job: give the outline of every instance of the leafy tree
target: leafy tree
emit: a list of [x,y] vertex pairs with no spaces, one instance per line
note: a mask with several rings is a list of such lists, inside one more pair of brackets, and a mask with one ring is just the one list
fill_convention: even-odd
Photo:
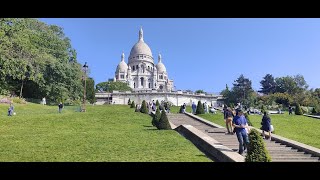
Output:
[[153,117],[152,121],[152,125],[158,127],[159,126],[159,122],[161,117],[161,114],[159,108],[157,108],[155,115]]
[[94,79],[90,77],[88,79],[87,77],[86,84],[86,99],[92,104],[96,102],[95,94],[94,83]]
[[206,93],[202,90],[196,90],[195,93]]
[[130,108],[135,108],[135,102],[133,100],[130,106]]
[[15,94],[20,94],[20,97],[31,98],[39,98],[46,97],[49,102],[55,102],[59,100],[79,100],[83,91],[81,84],[81,67],[77,60],[76,52],[71,46],[70,39],[64,35],[62,28],[54,25],[48,25],[36,19],[28,18],[29,19],[15,18],[0,18],[0,79],[1,77],[0,89],[5,92],[9,91]]
[[170,125],[165,111],[164,110],[161,112],[161,116],[159,121],[157,129],[158,128],[160,130],[170,130],[171,128],[171,126]]
[[287,93],[275,93],[270,96],[276,103],[282,104],[287,107],[293,102],[293,100],[291,96]]
[[97,84],[96,86],[96,90],[98,91],[113,92],[114,90],[119,91],[130,91],[132,90],[126,83],[118,81],[117,82],[109,81],[107,82],[102,82]]
[[265,94],[271,94],[275,92],[276,88],[276,83],[274,78],[271,74],[267,74],[260,83],[262,87],[260,91],[257,91]]
[[143,99],[142,104],[140,111],[142,113],[148,114],[148,109],[146,103],[145,99],[144,101]]
[[298,115],[302,115],[303,113],[301,107],[299,103],[296,103],[295,114]]
[[235,101],[242,102],[243,105],[247,105],[248,103],[249,96],[251,95],[253,91],[252,87],[251,82],[247,77],[246,79],[242,73],[237,80],[233,83],[232,93],[237,97]]
[[249,134],[249,141],[248,152],[245,159],[246,162],[271,162],[271,159],[269,153],[266,149],[265,145],[262,138],[257,130],[253,129],[252,129]]
[[312,114],[317,114],[317,112],[314,106],[312,109]]
[[196,114],[205,114],[203,106],[204,105],[200,102],[202,101],[198,101],[196,112]]

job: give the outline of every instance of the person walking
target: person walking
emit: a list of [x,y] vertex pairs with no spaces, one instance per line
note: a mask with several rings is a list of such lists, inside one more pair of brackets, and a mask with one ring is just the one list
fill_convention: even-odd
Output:
[[268,116],[266,111],[265,110],[264,115],[262,119],[262,122],[261,123],[262,127],[261,127],[263,139],[265,139],[265,133],[264,133],[265,131],[269,133],[269,137],[268,140],[271,140],[271,118]]
[[289,106],[289,115],[293,114],[292,113],[292,108],[293,107]]
[[14,111],[14,108],[13,103],[10,103],[10,105],[8,109],[8,116],[12,116]]
[[44,96],[42,99],[42,104],[45,105],[46,105],[46,98]]
[[247,133],[246,128],[248,128],[247,120],[246,119],[244,115],[242,110],[239,110],[237,115],[233,118],[233,126],[234,126],[237,137],[239,144],[239,151],[238,151],[241,156],[246,149],[247,149],[249,142],[248,134]]
[[[233,128],[232,121],[234,117],[234,115],[231,108],[229,106],[226,111],[226,122],[225,120],[227,131],[228,131],[227,134],[233,134],[231,135],[235,134],[233,132]],[[230,131],[229,129],[230,126]]]
[[58,106],[59,110],[59,113],[63,113],[62,112],[63,105],[61,101]]
[[195,103],[193,101],[192,106],[192,113],[195,114],[196,114],[196,109],[197,107]]

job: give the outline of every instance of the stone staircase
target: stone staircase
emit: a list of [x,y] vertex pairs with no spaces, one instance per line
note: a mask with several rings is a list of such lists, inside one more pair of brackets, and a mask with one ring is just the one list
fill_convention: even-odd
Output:
[[[239,145],[236,135],[225,134],[226,128],[219,127],[215,127],[208,125],[189,116],[184,114],[178,114],[168,113],[167,116],[170,122],[176,126],[185,125],[191,125],[206,134],[214,139],[223,145],[237,152]],[[267,150],[268,150],[272,160],[272,162],[320,162],[319,157],[314,157],[310,154],[304,152],[298,151],[298,150],[288,146],[275,141],[264,140]]]

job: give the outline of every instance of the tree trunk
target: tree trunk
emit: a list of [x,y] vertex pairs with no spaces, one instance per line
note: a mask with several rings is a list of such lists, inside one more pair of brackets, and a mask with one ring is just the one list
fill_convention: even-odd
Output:
[[20,98],[22,98],[23,83],[24,81],[22,79],[22,82],[20,92]]

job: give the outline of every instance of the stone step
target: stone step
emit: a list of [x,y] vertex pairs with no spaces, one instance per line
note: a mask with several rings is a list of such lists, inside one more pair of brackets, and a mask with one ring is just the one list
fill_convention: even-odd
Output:
[[271,162],[320,162],[319,160],[311,159],[272,159]]
[[271,157],[271,159],[276,160],[290,160],[288,159],[293,160],[319,160],[319,158],[317,157],[277,157],[275,158]]
[[311,154],[300,154],[284,153],[281,153],[277,154],[271,154],[269,155],[273,158],[293,158],[291,157],[296,158],[301,158],[299,157],[306,158],[311,158]]

